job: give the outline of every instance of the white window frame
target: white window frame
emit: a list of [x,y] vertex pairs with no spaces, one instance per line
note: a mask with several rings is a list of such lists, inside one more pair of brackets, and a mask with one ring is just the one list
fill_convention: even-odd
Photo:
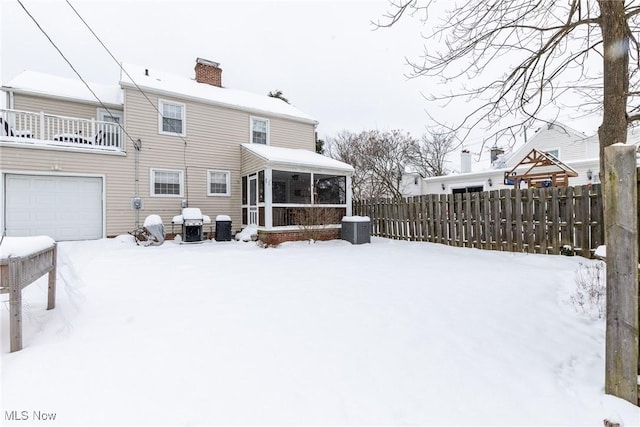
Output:
[[110,117],[110,116],[117,117],[121,126],[124,126],[124,115],[122,111],[111,109],[107,110],[103,108],[97,108],[97,121],[108,122]]
[[[174,101],[167,100],[163,99],[158,99],[158,132],[159,134],[175,136],[186,136],[186,104]],[[181,107],[182,133],[163,131],[163,110],[165,104],[177,106]]]
[[270,145],[270,120],[266,118],[255,116],[251,116],[250,119],[249,140],[250,143],[255,143],[253,140],[253,129],[254,121],[265,121],[266,123],[266,144],[264,145]]
[[[207,172],[207,196],[230,196],[231,192],[230,185],[231,185],[230,178],[230,171],[223,170],[209,169]],[[226,176],[226,193],[210,193],[211,185],[211,172],[216,173],[224,173]]]
[[[558,159],[559,161],[560,159],[560,155],[561,153],[560,148],[552,148],[554,149],[550,149],[544,150],[544,152],[552,155]],[[557,153],[557,155],[555,155],[551,152],[553,152],[556,151]]]
[[[150,168],[150,177],[149,181],[150,185],[149,192],[150,196],[153,197],[172,198],[183,197],[184,191],[184,174],[183,170],[168,169],[160,168]],[[155,172],[173,172],[179,174],[179,180],[180,190],[179,194],[155,194]]]

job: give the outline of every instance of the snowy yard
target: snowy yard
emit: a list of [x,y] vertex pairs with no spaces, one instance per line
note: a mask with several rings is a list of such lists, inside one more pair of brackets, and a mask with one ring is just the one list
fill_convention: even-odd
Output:
[[[197,245],[178,245],[170,241],[159,247],[138,247],[125,236],[111,240],[59,243],[57,308],[46,312],[46,276],[24,290],[24,350],[9,354],[8,325],[8,295],[2,295],[2,424],[26,426],[26,422],[9,420],[12,410],[38,425],[150,425],[275,424],[568,425],[602,426],[605,417],[628,426],[640,424],[639,408],[604,394],[604,322],[577,314],[567,299],[575,286],[574,275],[584,258],[503,253],[373,238],[370,245],[352,245],[342,241],[284,244],[277,248],[261,249],[255,243],[209,242]],[[37,413],[55,413],[55,422],[33,421]]]

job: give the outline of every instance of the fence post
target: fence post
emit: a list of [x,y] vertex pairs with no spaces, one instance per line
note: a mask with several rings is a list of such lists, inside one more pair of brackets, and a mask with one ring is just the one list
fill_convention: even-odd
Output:
[[48,274],[48,294],[47,311],[55,308],[56,279],[57,269],[57,245],[58,244],[54,243],[52,254],[52,262],[53,268]]
[[635,145],[615,145],[604,148],[604,187],[605,241],[607,246],[606,271],[606,318],[605,392],[626,400],[636,405],[638,404],[638,335],[639,331],[638,318],[638,283],[637,190]]
[[10,352],[18,351],[22,349],[22,318],[21,307],[22,309],[20,266],[21,268],[21,258],[17,257],[9,257],[8,272],[9,276],[10,308]]

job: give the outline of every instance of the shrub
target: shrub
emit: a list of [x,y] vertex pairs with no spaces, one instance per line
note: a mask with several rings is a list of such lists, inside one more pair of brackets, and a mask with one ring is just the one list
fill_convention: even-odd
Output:
[[331,236],[331,233],[327,233],[327,228],[341,223],[341,219],[343,215],[342,211],[339,209],[323,207],[312,207],[308,208],[303,208],[295,210],[293,214],[295,223],[298,225],[301,233],[301,239],[310,241],[319,240],[326,240],[327,236]]
[[576,311],[583,313],[593,319],[604,319],[606,314],[606,266],[604,262],[598,260],[598,262],[586,264],[580,263],[578,270],[576,272],[575,278],[576,288],[569,298]]

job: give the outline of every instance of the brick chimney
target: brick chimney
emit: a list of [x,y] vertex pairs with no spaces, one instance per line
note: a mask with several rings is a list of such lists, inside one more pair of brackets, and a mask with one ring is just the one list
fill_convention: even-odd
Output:
[[504,150],[501,148],[497,147],[497,145],[495,145],[491,148],[490,155],[490,161],[492,164],[497,160],[499,156],[504,154]]
[[195,71],[195,78],[198,83],[204,83],[212,85],[219,87],[222,87],[222,82],[221,78],[222,70],[219,63],[205,59],[201,58],[197,58],[196,62]]

